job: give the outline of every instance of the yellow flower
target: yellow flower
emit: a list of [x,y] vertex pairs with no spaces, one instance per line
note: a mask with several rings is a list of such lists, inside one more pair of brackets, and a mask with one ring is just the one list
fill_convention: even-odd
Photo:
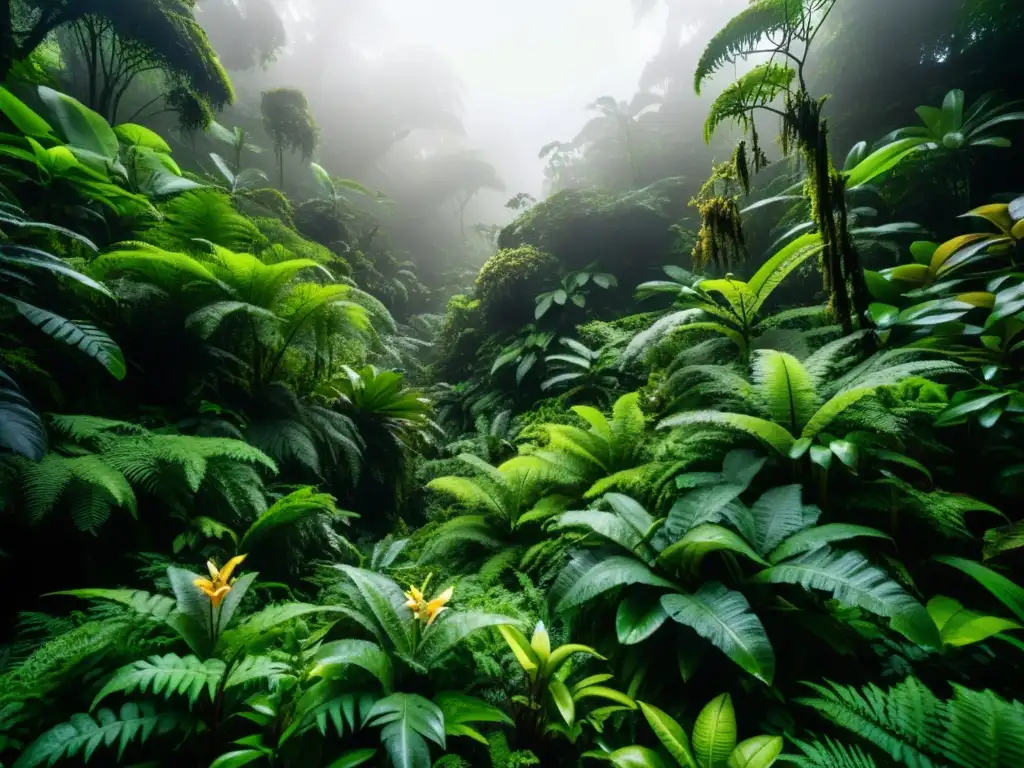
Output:
[[231,585],[234,581],[231,577],[235,568],[245,560],[247,556],[243,554],[230,559],[222,569],[218,569],[212,558],[207,564],[211,579],[199,578],[193,581],[194,585],[210,598],[214,608],[218,607],[224,598],[231,590]]
[[416,612],[419,610],[420,603],[424,600],[424,596],[420,590],[414,586],[412,586],[409,591],[404,593],[405,596],[408,600],[405,606]]
[[423,592],[428,582],[424,582],[422,588],[410,587],[410,591],[403,593],[407,599],[405,606],[413,611],[415,617],[421,621],[425,621],[428,626],[433,623],[437,616],[448,608],[444,606],[450,601],[453,595],[453,587],[448,588],[432,600],[427,601]]
[[453,587],[449,587],[437,597],[426,604],[425,609],[427,617],[427,626],[431,625],[438,615],[447,609],[446,605],[451,599],[453,595]]

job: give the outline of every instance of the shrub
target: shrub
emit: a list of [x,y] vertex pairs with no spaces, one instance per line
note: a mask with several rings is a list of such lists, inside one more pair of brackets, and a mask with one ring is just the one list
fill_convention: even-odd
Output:
[[532,320],[534,309],[533,297],[542,292],[547,285],[558,278],[559,263],[550,255],[533,247],[525,246],[500,250],[483,265],[476,282],[476,295],[480,302],[483,313],[489,326],[496,329],[513,329]]

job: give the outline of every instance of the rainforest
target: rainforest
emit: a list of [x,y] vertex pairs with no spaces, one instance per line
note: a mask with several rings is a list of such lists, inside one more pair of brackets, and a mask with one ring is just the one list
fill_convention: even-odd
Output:
[[399,768],[1024,768],[1024,97],[1021,0],[8,0],[0,6],[0,767]]

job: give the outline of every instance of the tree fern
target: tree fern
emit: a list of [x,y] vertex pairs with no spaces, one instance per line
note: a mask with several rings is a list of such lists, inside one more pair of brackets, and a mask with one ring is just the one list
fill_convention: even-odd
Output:
[[119,277],[129,277],[136,281],[151,284],[169,293],[180,294],[188,286],[194,290],[193,283],[206,284],[212,289],[226,289],[203,263],[183,253],[165,250],[149,243],[137,242],[124,242],[91,262],[89,266],[89,274],[101,279],[111,279]]
[[119,506],[136,515],[136,498],[131,486],[124,476],[100,457],[95,455],[67,457],[52,453],[37,463],[25,461],[19,462],[20,477],[25,508],[30,519],[36,523],[52,511],[62,496],[67,496],[73,521],[80,530],[94,532],[109,518],[111,506]]
[[188,251],[196,248],[195,240],[202,239],[235,251],[248,251],[257,250],[267,241],[252,220],[236,211],[229,197],[215,190],[202,189],[186,192],[173,198],[162,206],[163,218],[146,232],[147,239],[157,245],[172,251]]
[[706,80],[726,63],[733,61],[755,47],[758,42],[767,36],[785,30],[801,17],[803,0],[754,0],[751,5],[732,18],[708,43],[698,62],[694,77],[694,86],[698,94]]
[[[717,127],[730,120],[738,121],[744,128],[748,126],[750,109],[756,107],[769,105],[781,95],[788,92],[789,88],[796,76],[796,71],[787,66],[770,62],[756,66],[744,74],[724,89],[712,104],[704,128],[704,141],[710,144]],[[798,0],[789,0],[795,4]]]
[[63,758],[70,758],[80,754],[86,763],[100,746],[110,747],[117,743],[119,761],[128,745],[134,742],[145,743],[153,735],[163,735],[177,728],[183,722],[175,712],[159,711],[148,702],[134,703],[129,702],[122,705],[118,712],[105,708],[98,711],[94,716],[82,713],[73,715],[70,720],[52,728],[29,745],[14,764],[14,768],[34,768],[41,765],[51,765]]

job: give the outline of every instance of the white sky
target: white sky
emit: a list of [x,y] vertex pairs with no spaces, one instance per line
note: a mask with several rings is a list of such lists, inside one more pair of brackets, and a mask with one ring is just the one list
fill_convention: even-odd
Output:
[[537,157],[540,147],[552,140],[570,140],[590,116],[584,107],[602,94],[628,99],[634,93],[643,66],[659,47],[664,21],[662,14],[654,13],[635,25],[631,0],[377,0],[392,22],[388,44],[428,46],[443,53],[464,84],[465,123],[469,143],[481,149],[505,179],[509,196],[521,190],[539,194],[543,163]]

